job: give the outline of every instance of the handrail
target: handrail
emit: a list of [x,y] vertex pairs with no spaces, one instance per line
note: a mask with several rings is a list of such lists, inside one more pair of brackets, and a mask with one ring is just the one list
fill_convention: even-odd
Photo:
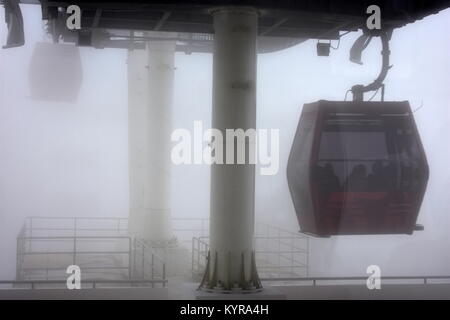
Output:
[[[361,280],[366,281],[369,277],[359,276],[352,277],[300,277],[266,278],[261,278],[260,281],[271,282],[275,281],[280,282],[313,282],[313,285],[316,286],[318,281],[348,281]],[[429,284],[429,280],[450,280],[450,276],[385,276],[379,278],[382,280],[422,280],[424,284]]]
[[[165,259],[161,256],[161,252],[153,248],[151,243],[135,237],[131,234],[125,232],[128,227],[128,217],[54,217],[27,217],[24,227],[25,233],[19,235],[18,240],[25,244],[38,243],[49,241],[75,241],[79,244],[88,241],[102,241],[128,239],[134,245],[130,245],[130,274],[138,275],[138,270],[151,270],[153,277],[153,270],[158,270],[158,276],[162,272],[164,278],[166,269]],[[266,262],[262,268],[267,265],[267,270],[272,269],[272,263],[286,270],[284,266],[288,260],[290,272],[286,271],[281,272],[286,276],[297,276],[308,275],[309,236],[293,230],[289,230],[262,222],[257,222],[254,238],[262,247],[268,247],[262,252],[259,248],[255,248]],[[204,259],[209,243],[208,231],[209,225],[207,217],[194,218],[190,217],[172,217],[175,224],[172,229],[174,234],[181,235],[177,242],[192,243],[192,269],[194,269],[194,259]],[[26,252],[18,251],[18,270],[16,274],[20,275],[20,261]],[[193,240],[198,242],[194,245],[200,247],[194,247]],[[54,251],[45,253],[49,256]],[[100,231],[93,234],[93,230]],[[266,242],[269,241],[270,247]]]
[[130,236],[77,236],[73,235],[75,236],[36,236],[18,237],[18,239],[29,240],[44,240],[63,239],[113,239],[130,239]]
[[165,262],[163,258],[158,254],[155,251],[155,250],[144,241],[141,239],[135,238],[134,241],[146,250],[148,251],[154,256],[162,263],[165,264]]
[[[129,280],[136,276],[132,274],[136,267],[136,250],[138,245],[143,251],[143,257],[147,255],[151,258],[151,266],[149,261],[145,260],[142,265],[143,268],[151,268],[152,279],[154,279],[155,267],[158,271],[158,277],[166,278],[166,267],[164,259],[151,248],[147,243],[128,234],[123,233],[127,228],[127,222],[128,218],[114,217],[27,217],[21,232],[17,239],[18,243],[45,242],[59,241],[62,242],[74,242],[73,249],[66,251],[62,250],[46,251],[36,251],[22,250],[18,244],[17,257],[18,261],[16,274],[20,281],[20,272],[24,270],[30,270],[21,265],[21,259],[26,255],[61,255],[72,254],[75,265],[76,257],[104,253],[118,255],[128,254],[129,258],[129,262],[127,267],[119,267],[107,266],[99,268],[91,267],[87,267],[84,269],[110,270],[129,269]],[[98,242],[118,241],[121,240],[128,240],[128,250],[100,251],[96,250],[90,251],[89,250],[83,251],[77,250],[77,244],[93,241]],[[42,231],[68,231],[71,233],[63,235],[42,234]],[[84,232],[93,230],[100,231],[108,231],[108,233],[104,234],[96,234],[90,235]],[[100,225],[91,228],[87,227],[90,220]],[[54,222],[48,229],[44,224],[48,221],[57,221],[56,226]],[[35,268],[35,270],[40,270],[45,271],[52,270],[52,268]],[[120,231],[120,233],[109,234],[109,231]],[[144,280],[141,278],[134,278],[138,282]],[[157,265],[153,265],[155,261]]]
[[[301,276],[300,272],[308,276],[308,264],[309,242],[307,237],[298,236],[294,233],[280,228],[274,228],[269,225],[265,225],[275,232],[279,235],[275,236],[256,236],[255,239],[272,240],[277,240],[275,246],[257,249],[254,252],[262,258],[257,262],[257,268],[265,272],[270,274],[274,272],[282,273],[286,276]],[[208,257],[209,247],[209,236],[203,236],[201,237],[193,237],[192,242],[192,259],[191,268],[194,275],[202,272],[206,266]],[[294,241],[290,242],[284,242],[280,239],[285,239],[298,240],[302,241],[306,240],[306,248],[301,248],[296,245]],[[285,233],[293,235],[288,237],[281,235]]]
[[[126,217],[85,217],[81,216],[73,217],[65,217],[45,216],[47,217],[39,216],[30,216],[25,219],[28,220],[73,220],[71,221],[78,220],[116,220],[125,221],[129,219]],[[257,224],[263,226],[269,227],[272,229],[276,229],[296,236],[300,238],[307,238],[307,236],[303,234],[299,233],[279,227],[274,227],[262,222],[258,222]],[[205,222],[209,220],[209,218],[202,217],[198,218],[182,217],[174,217],[170,220],[177,221],[194,221]],[[78,226],[77,230],[84,231],[99,230],[103,230],[107,231],[116,229],[112,228],[97,228],[93,229],[89,228],[79,228]],[[30,229],[39,230],[60,230],[57,228],[32,228]],[[178,231],[196,231],[199,229],[193,229],[193,230],[174,228]],[[68,231],[74,228],[61,228],[61,230]],[[25,229],[29,229],[31,228],[25,225]]]
[[[169,281],[166,279],[141,279],[135,280],[132,279],[128,280],[85,280],[81,282],[86,283],[106,283],[104,284],[111,283],[166,283]],[[31,283],[44,284],[52,284],[65,283],[68,281],[66,280],[0,280],[0,284],[27,284]]]
[[67,220],[81,219],[92,220],[128,220],[128,218],[124,217],[93,217],[85,216],[67,217],[47,216],[29,216],[25,219],[42,220],[46,219]]
[[[98,285],[105,284],[131,284],[129,285],[138,284],[163,284],[163,288],[168,283],[168,279],[155,279],[147,280],[145,279],[135,280],[129,279],[131,280],[83,280],[82,284],[91,284],[94,290]],[[5,284],[17,285],[26,284],[30,285],[31,289],[35,289],[35,286],[41,284],[66,284],[68,280],[0,280],[0,285]]]

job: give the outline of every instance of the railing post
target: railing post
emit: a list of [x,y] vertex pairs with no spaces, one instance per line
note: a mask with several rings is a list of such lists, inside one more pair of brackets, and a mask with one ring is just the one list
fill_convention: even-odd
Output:
[[306,239],[307,243],[305,244],[307,244],[306,253],[306,277],[309,277],[309,256],[310,244],[310,240],[308,236]]
[[30,233],[28,243],[28,251],[31,252],[32,250],[32,242],[31,240],[33,236],[33,217],[31,217],[30,220]]
[[165,287],[166,273],[166,266],[164,262],[163,264],[163,287]]
[[192,244],[191,261],[191,270],[193,277],[194,275],[194,259],[195,253],[194,254],[195,243],[195,239],[197,238],[193,237],[192,240]]
[[144,281],[145,277],[145,253],[143,244],[141,242],[142,252],[142,278]]
[[75,216],[74,221],[74,246],[73,251],[74,249],[73,256],[73,264],[76,265],[76,253],[77,247],[76,243],[77,239],[77,219]]
[[281,252],[280,254],[281,248],[281,232],[279,228],[278,231],[278,269],[280,272],[281,268],[280,269],[281,262]]
[[20,279],[20,275],[19,275],[21,267],[20,269],[21,262],[20,264],[20,261],[21,254],[20,241],[20,235],[17,239],[16,244],[16,279],[18,280]]
[[294,264],[295,266],[294,251],[296,250],[295,247],[295,239],[291,234],[291,274],[294,274]]
[[[200,239],[200,237],[197,242],[197,257],[196,261],[197,265],[197,270],[199,270],[200,272],[200,263],[201,265],[200,261],[202,252],[201,251],[201,247],[203,244],[203,243]],[[206,268],[206,264],[205,262],[205,266]],[[202,273],[203,271],[203,270],[201,271]]]
[[76,243],[77,241],[76,234],[73,238],[74,242],[73,240],[73,265],[76,265],[76,252],[77,248]]
[[137,271],[136,266],[136,238],[133,238],[133,278],[136,278]]
[[[151,258],[151,280],[154,280],[154,255],[152,251]],[[154,283],[152,281],[152,288],[154,287]]]
[[128,263],[128,276],[131,281],[132,275],[132,242],[131,237],[128,237],[128,250],[129,248],[128,255],[129,260]]

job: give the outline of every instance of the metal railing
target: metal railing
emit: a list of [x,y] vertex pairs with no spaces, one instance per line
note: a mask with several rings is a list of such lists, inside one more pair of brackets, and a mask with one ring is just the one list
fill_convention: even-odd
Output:
[[205,270],[207,263],[209,248],[209,241],[208,243],[209,237],[194,237],[192,240],[192,262],[191,266],[193,277],[201,277]]
[[[72,264],[84,262],[83,270],[90,272],[97,278],[101,275],[115,278],[119,277],[131,279],[166,278],[165,254],[158,248],[144,241],[128,236],[128,219],[107,217],[103,218],[91,217],[30,217],[26,221],[17,240],[17,280],[38,279],[52,280],[56,276],[51,274],[59,272],[57,277],[62,277],[63,268],[53,268],[52,256],[72,254]],[[308,277],[309,238],[301,234],[265,224],[257,223],[255,229],[255,249],[256,263],[261,277],[275,278],[286,277]],[[172,230],[177,240],[177,245],[184,245],[186,249],[191,249],[191,266],[192,274],[197,276],[202,274],[205,267],[208,248],[209,218],[172,218]],[[27,268],[26,257],[41,255],[47,257],[47,265],[43,268]],[[65,247],[59,253],[48,249],[51,242],[71,244],[71,247]],[[101,246],[96,250],[91,250],[84,252],[79,252],[80,245],[90,241],[89,247]],[[107,255],[110,261],[109,265],[101,265]],[[45,250],[39,250],[39,244],[46,241]],[[127,244],[117,244],[122,238]],[[105,245],[109,239],[110,245],[108,250]],[[96,264],[91,260],[96,257]],[[87,255],[93,258],[87,259]]]
[[[281,228],[259,223],[255,229],[255,255],[258,272],[261,277],[272,279],[290,277],[298,278],[308,276],[309,242],[309,238],[304,235],[295,233]],[[192,237],[191,251],[192,255],[192,265],[191,265],[193,276],[198,278],[203,274],[206,266],[209,248],[209,237],[206,236]]]
[[204,237],[209,235],[209,218],[172,218],[172,230],[177,239],[178,242],[183,244],[190,248],[193,237]]
[[[167,284],[167,279],[158,279],[146,280],[141,279],[137,280],[81,280],[81,286],[83,289],[90,288],[94,289],[102,287],[104,288],[119,287],[149,287],[153,287],[157,284],[161,284],[164,288]],[[29,289],[39,289],[50,288],[54,289],[56,287],[53,285],[61,285],[62,288],[66,288],[66,280],[0,280],[0,289],[22,288],[25,286]]]
[[[45,237],[39,236],[28,237],[24,236],[17,239],[18,246],[17,259],[19,261],[16,279],[25,280],[31,277],[35,279],[50,280],[64,276],[66,270],[69,265],[78,265],[82,270],[84,275],[88,275],[92,273],[97,276],[101,273],[116,277],[131,278],[132,238],[125,236],[49,236]],[[106,249],[111,246],[116,247],[112,249]]]
[[17,239],[17,260],[16,279],[20,281],[59,281],[66,278],[66,270],[69,265],[78,265],[81,269],[86,281],[96,280],[109,281],[116,281],[120,280],[142,282],[166,280],[165,263],[155,253],[149,245],[138,239],[128,236],[128,229],[127,218],[61,217],[31,217],[26,219]]
[[262,223],[257,223],[255,229],[255,254],[257,267],[261,277],[268,277],[272,278],[279,277],[307,277],[309,271],[308,267],[309,261],[309,237],[300,233],[297,233],[281,228]]
[[155,253],[152,247],[144,241],[136,238],[135,237],[133,245],[133,258],[131,278],[144,280],[149,279],[157,279],[166,280],[166,263],[159,255]]
[[[369,277],[281,277],[279,278],[259,278],[263,282],[276,282],[286,284],[286,283],[293,284],[303,283],[305,285],[315,286],[326,285],[365,285]],[[450,284],[450,276],[384,276],[380,278],[384,285],[393,284],[420,284],[424,285],[439,284]]]
[[[114,217],[27,217],[24,224],[23,229],[24,235],[30,237],[42,235],[46,235],[50,232],[55,236],[59,235],[68,236],[89,235],[92,233],[98,234],[99,232],[104,233],[107,235],[127,235],[128,229],[128,218]],[[93,229],[92,224],[97,222],[97,227]]]
[[[81,264],[83,277],[82,286],[93,288],[101,286],[144,286],[167,285],[165,260],[154,249],[151,244],[128,236],[128,218],[113,218],[73,217],[69,218],[49,217],[32,217],[27,219],[17,238],[17,281],[0,281],[0,286],[25,287],[33,289],[66,284],[66,280],[52,278],[52,271],[60,272],[55,277],[67,276],[65,273],[67,266],[49,267],[50,261],[43,267],[27,268],[27,257],[45,256],[48,260],[52,256],[67,256],[67,262],[74,264]],[[255,230],[256,261],[261,281],[268,283],[276,283],[285,285],[300,284],[312,286],[329,285],[347,285],[351,284],[362,285],[366,283],[368,277],[308,277],[309,238],[304,235],[265,224],[257,223]],[[205,218],[175,218],[173,231],[180,243],[189,243],[192,256],[192,273],[197,276],[203,275],[209,248],[209,220]],[[381,278],[384,284],[433,284],[450,283],[450,276],[386,276]],[[82,250],[84,246],[92,249],[92,243],[109,243],[115,250],[98,249],[94,250]],[[48,246],[38,245],[45,242],[50,243],[65,243],[66,247],[54,248],[50,251]],[[98,258],[102,255],[108,255],[115,264],[111,267],[99,264],[106,259]],[[115,269],[120,270],[125,279],[103,279],[109,274],[117,278],[117,273],[111,273]],[[32,273],[33,279],[25,279],[25,270],[28,274],[33,270],[41,273]],[[89,265],[82,264],[89,262],[88,256],[98,257]],[[123,240],[124,244],[117,246],[117,240]],[[115,253],[123,258],[114,258]],[[89,277],[90,271],[96,276]],[[97,227],[91,227],[96,222]]]

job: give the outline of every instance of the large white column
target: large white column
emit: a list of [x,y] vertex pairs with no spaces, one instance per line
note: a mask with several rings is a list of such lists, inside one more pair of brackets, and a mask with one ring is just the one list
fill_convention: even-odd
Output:
[[170,228],[170,147],[171,123],[174,77],[174,67],[175,41],[155,41],[147,43],[147,49],[129,51],[128,62],[129,106],[129,162],[130,214],[129,227],[131,233],[139,237],[155,241],[168,241],[172,236]]
[[[254,289],[260,287],[254,260],[254,204],[255,182],[255,166],[250,164],[213,164],[211,174],[210,241],[210,257],[208,267],[201,286],[205,289],[229,290],[234,288],[238,289]],[[233,141],[226,141],[225,129],[256,129],[256,101],[257,25],[258,16],[256,11],[250,8],[233,8],[219,8],[213,11],[215,36],[214,41],[213,82],[213,100],[212,127],[222,131],[224,138],[224,152],[228,143]],[[247,151],[250,146],[246,144]]]

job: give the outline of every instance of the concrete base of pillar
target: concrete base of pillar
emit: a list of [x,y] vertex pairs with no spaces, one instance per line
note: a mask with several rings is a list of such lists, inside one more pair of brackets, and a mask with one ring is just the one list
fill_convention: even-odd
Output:
[[196,291],[196,300],[286,300],[286,295],[281,292],[273,287],[269,287],[261,290],[261,291],[254,293],[220,293],[200,291]]

